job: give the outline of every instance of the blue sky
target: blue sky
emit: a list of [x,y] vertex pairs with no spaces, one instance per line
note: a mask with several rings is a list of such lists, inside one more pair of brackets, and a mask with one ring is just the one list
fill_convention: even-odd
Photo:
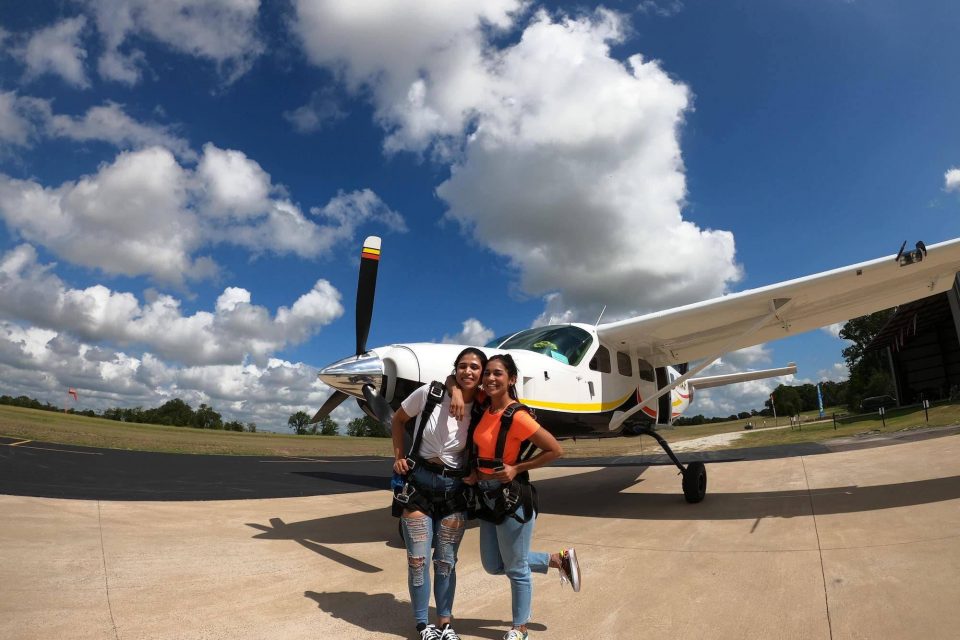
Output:
[[[366,234],[385,239],[370,344],[466,339],[474,341],[552,320],[594,321],[605,304],[607,321],[797,277],[895,252],[902,240],[936,242],[957,237],[960,208],[960,79],[955,72],[960,11],[954,2],[633,1],[599,5],[488,0],[475,3],[217,0],[158,3],[143,0],[13,1],[0,6],[0,392],[61,403],[69,386],[79,389],[81,407],[155,406],[172,397],[211,404],[226,416],[281,430],[292,411],[316,409],[330,391],[315,379],[316,368],[351,353],[353,342],[353,303],[359,247]],[[715,371],[798,364],[800,381],[841,377],[841,341],[823,330],[727,356]],[[700,393],[692,413],[721,414],[760,406],[775,380]],[[357,412],[348,402],[333,415],[342,422]]]

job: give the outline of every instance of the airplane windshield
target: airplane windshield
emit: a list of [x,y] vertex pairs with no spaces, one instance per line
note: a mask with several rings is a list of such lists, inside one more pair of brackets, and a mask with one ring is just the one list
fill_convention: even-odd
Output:
[[577,365],[586,353],[592,343],[592,337],[590,333],[578,327],[567,325],[561,326],[545,326],[527,330],[516,334],[499,346],[504,349],[521,349],[543,354],[551,357],[565,364]]

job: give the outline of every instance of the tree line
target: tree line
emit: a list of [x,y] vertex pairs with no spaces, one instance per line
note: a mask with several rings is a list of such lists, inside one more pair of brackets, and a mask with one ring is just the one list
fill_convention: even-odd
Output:
[[[257,427],[255,422],[242,423],[236,420],[224,421],[221,415],[210,406],[202,403],[196,411],[183,400],[177,398],[166,402],[159,407],[148,409],[140,407],[129,408],[113,407],[104,410],[99,414],[91,409],[79,410],[68,408],[65,413],[126,422],[244,432],[256,432]],[[1,395],[0,404],[47,411],[63,412],[62,408],[25,396],[12,397],[8,395]]]
[[[310,417],[305,411],[298,411],[288,417],[288,425],[298,435],[339,435],[339,424],[328,416],[323,417],[318,423],[310,424]],[[347,425],[345,435],[359,437],[377,437],[386,438],[391,436],[390,429],[379,421],[369,416],[365,415],[361,417],[352,419]]]

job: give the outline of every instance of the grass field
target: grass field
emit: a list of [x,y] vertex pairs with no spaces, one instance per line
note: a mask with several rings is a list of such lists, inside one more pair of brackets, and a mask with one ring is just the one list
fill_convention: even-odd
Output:
[[[392,456],[390,440],[386,438],[361,438],[342,436],[298,436],[290,434],[228,432],[176,427],[136,424],[0,405],[0,436],[40,441],[93,447],[181,453],[274,456],[338,456],[359,455]],[[774,428],[773,418],[766,418],[766,429],[760,417],[714,424],[666,428],[659,432],[672,443],[723,433],[743,433],[730,447],[746,447],[805,442],[819,442],[834,438],[918,428],[960,424],[960,404],[947,404],[931,407],[929,423],[925,422],[923,411],[890,411],[884,427],[880,419],[871,417],[840,425],[835,431],[833,421],[809,422],[817,417],[815,412],[802,415],[805,421],[800,428]],[[630,438],[582,439],[563,441],[567,457],[611,456],[661,452],[657,444],[647,437]],[[748,431],[743,430],[746,422],[753,422],[755,429]],[[779,418],[779,426],[790,424],[785,418]]]

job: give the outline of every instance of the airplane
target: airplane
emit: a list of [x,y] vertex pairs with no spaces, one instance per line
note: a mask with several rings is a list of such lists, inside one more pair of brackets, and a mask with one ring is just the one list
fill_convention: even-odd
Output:
[[[535,409],[538,422],[559,439],[583,436],[647,435],[655,439],[681,472],[684,498],[692,504],[705,499],[707,472],[703,462],[682,463],[655,428],[669,425],[690,406],[696,390],[794,373],[796,366],[714,376],[696,376],[726,353],[816,329],[943,292],[953,286],[960,267],[960,238],[929,246],[919,241],[915,250],[904,251],[905,242],[898,254],[779,283],[627,319],[600,324],[569,323],[535,327],[500,336],[481,347],[489,355],[505,352],[512,354],[520,373],[516,388],[521,402]],[[396,344],[367,349],[382,239],[372,235],[365,240],[361,254],[356,303],[356,353],[320,369],[319,378],[335,390],[313,418],[316,423],[351,396],[367,414],[389,425],[393,412],[414,389],[433,380],[443,380],[451,373],[453,360],[466,345],[422,343]]]

